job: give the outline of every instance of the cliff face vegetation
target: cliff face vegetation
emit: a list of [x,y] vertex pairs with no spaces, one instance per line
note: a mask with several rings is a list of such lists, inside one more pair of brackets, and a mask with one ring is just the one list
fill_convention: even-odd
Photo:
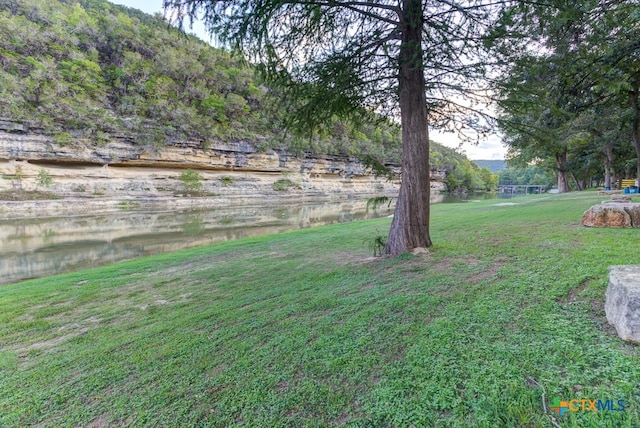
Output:
[[[86,147],[103,148],[117,141],[136,147],[135,153],[160,153],[172,148],[184,146],[206,153],[210,149],[230,144],[249,147],[253,151],[294,154],[301,158],[333,155],[370,160],[383,164],[392,164],[400,161],[400,139],[398,127],[391,121],[373,114],[370,121],[357,125],[336,119],[322,125],[310,135],[300,136],[287,133],[283,125],[287,108],[278,103],[277,93],[262,82],[253,67],[238,57],[208,44],[173,27],[160,15],[150,16],[139,11],[99,0],[7,0],[0,3],[0,119],[7,125],[4,130],[46,135],[47,147],[42,147],[40,152],[49,151],[48,161],[55,160],[56,152],[82,153]],[[475,175],[477,179],[467,180],[468,188],[484,189],[491,186],[463,156],[434,143],[431,168],[453,174],[458,167],[458,175]],[[14,149],[5,146],[5,154]]]

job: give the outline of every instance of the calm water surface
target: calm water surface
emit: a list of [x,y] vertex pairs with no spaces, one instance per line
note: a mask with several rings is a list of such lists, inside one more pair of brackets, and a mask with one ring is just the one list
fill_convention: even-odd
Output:
[[[368,208],[366,200],[313,203],[298,205],[281,205],[222,208],[211,210],[167,212],[137,210],[105,215],[53,218],[0,220],[0,285],[123,261],[149,255],[169,252],[218,242],[315,226],[388,216],[393,213],[394,204],[384,204],[375,209]],[[456,202],[499,197],[494,195],[436,196],[432,202]]]

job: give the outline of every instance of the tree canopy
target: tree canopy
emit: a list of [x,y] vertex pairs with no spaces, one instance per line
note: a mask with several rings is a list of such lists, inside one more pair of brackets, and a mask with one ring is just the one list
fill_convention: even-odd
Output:
[[[553,164],[558,181],[558,190],[582,189],[595,179],[609,187],[618,178],[629,176],[629,160],[636,163],[633,173],[636,177],[640,174],[640,110],[637,105],[640,85],[640,30],[639,25],[640,3],[621,0],[578,2],[551,1],[544,8],[534,4],[520,4],[505,14],[503,24],[512,32],[526,33],[530,45],[519,45],[517,55],[512,51],[513,46],[502,43],[501,48],[509,59],[504,77],[497,86],[502,115],[500,123],[506,134],[506,143],[510,146],[509,156],[512,164],[535,162],[539,164]],[[636,154],[628,150],[635,147]]]

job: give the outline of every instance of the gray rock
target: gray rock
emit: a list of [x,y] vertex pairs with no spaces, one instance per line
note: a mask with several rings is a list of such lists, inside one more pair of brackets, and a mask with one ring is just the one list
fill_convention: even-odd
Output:
[[624,340],[640,344],[640,266],[610,266],[609,283],[606,293],[605,311],[608,322],[614,326],[617,332],[618,336]]
[[23,124],[10,121],[3,118],[0,118],[0,130],[2,130],[8,132],[12,132],[23,133],[28,131],[28,127],[27,126]]

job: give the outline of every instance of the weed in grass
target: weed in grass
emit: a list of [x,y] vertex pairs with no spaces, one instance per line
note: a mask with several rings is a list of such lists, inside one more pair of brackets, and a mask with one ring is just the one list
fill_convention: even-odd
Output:
[[368,240],[368,246],[369,250],[373,255],[375,257],[381,256],[383,254],[386,243],[386,237],[383,235],[377,235],[372,239]]

